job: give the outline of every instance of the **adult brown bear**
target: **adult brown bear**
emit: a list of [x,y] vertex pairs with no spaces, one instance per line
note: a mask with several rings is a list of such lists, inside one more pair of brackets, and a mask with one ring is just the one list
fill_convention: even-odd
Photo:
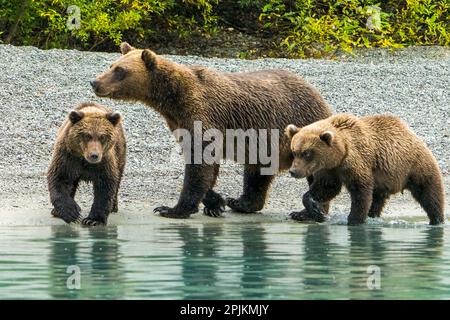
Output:
[[[121,46],[122,56],[107,70],[90,83],[98,96],[131,101],[141,101],[160,113],[166,120],[170,130],[185,129],[194,134],[194,121],[201,121],[204,131],[213,128],[225,133],[226,129],[241,129],[245,131],[251,129],[278,129],[279,155],[279,170],[288,170],[292,161],[288,138],[283,135],[284,128],[291,123],[303,126],[331,115],[331,110],[317,90],[300,77],[290,72],[281,70],[270,70],[240,73],[222,73],[202,67],[181,65],[160,57],[150,50],[136,49],[124,42]],[[262,163],[245,163],[243,194],[237,199],[225,200],[213,190],[218,175],[219,163],[210,164],[202,163],[186,163],[183,188],[177,205],[172,208],[165,206],[154,209],[163,216],[177,218],[186,218],[197,211],[201,201],[205,206],[204,213],[213,216],[220,215],[226,204],[235,211],[248,213],[258,211],[263,208],[268,190],[275,173],[268,175],[261,174]]]

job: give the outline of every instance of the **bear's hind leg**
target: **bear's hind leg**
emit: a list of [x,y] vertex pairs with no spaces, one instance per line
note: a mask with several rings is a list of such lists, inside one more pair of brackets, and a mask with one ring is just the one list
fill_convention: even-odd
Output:
[[219,171],[219,164],[214,164],[214,170],[213,181],[211,182],[211,186],[207,193],[202,201],[204,205],[204,214],[213,217],[217,217],[221,216],[221,213],[225,211],[226,202],[220,194],[219,194],[212,190],[216,183]]
[[444,215],[443,211],[444,203],[444,193],[441,181],[441,179],[431,178],[428,181],[420,183],[419,182],[411,181],[408,183],[407,187],[411,192],[414,198],[418,201],[421,206],[426,212],[428,216],[430,221],[430,225],[435,225],[439,224],[444,223]]
[[389,197],[389,196],[386,192],[374,190],[373,197],[371,206],[369,210],[368,216],[372,218],[376,218],[381,216],[381,213]]
[[120,167],[119,170],[119,178],[117,188],[113,201],[113,205],[112,212],[116,213],[117,211],[118,213],[118,194],[122,180],[125,166],[125,163],[123,162]]
[[255,165],[246,165],[244,172],[244,187],[243,194],[237,199],[231,198],[227,198],[227,205],[234,211],[242,213],[251,213],[259,211],[264,207],[265,202],[268,190],[274,177],[273,175],[261,175],[259,166]]
[[370,183],[367,182],[363,183],[355,183],[349,186],[348,189],[350,193],[351,199],[351,211],[348,217],[348,225],[357,225],[365,223],[370,208],[372,203],[373,193],[373,187]]

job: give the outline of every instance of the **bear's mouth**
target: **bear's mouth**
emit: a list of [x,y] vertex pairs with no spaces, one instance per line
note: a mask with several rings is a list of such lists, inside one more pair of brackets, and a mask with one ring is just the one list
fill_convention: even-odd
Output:
[[98,156],[94,158],[95,157],[85,156],[84,155],[84,160],[88,163],[92,165],[98,164],[102,161],[102,157],[100,155],[100,157]]
[[103,92],[96,90],[94,91],[97,96],[100,97],[111,97],[112,95],[112,93],[110,92]]
[[308,176],[305,173],[297,171],[291,171],[293,172],[289,171],[291,172],[291,176],[297,179],[302,179],[306,177]]
[[98,164],[102,161],[100,160],[93,160],[86,158],[85,159],[88,163],[93,165]]

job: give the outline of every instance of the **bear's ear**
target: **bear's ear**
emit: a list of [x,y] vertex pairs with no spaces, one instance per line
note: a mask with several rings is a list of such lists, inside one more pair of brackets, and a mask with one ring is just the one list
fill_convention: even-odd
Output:
[[144,49],[142,53],[141,57],[145,64],[148,69],[151,70],[156,66],[156,62],[157,58],[156,54],[152,51],[148,49]]
[[120,46],[120,50],[122,54],[123,55],[124,55],[133,50],[135,50],[135,48],[126,42],[122,42]]
[[294,125],[292,124],[291,124],[286,127],[285,132],[286,136],[287,136],[291,139],[300,129]]
[[110,112],[106,114],[106,118],[115,126],[120,122],[121,118],[121,117],[120,113],[116,112]]
[[326,143],[327,143],[330,147],[334,138],[334,136],[333,132],[329,131],[325,131],[320,135],[320,139]]
[[72,110],[69,114],[69,118],[72,124],[74,124],[81,120],[84,116],[84,113],[80,111],[74,110]]

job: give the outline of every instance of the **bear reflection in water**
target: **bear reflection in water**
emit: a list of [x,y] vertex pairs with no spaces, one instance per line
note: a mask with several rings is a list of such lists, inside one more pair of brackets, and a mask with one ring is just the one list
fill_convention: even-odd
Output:
[[[446,288],[444,282],[449,269],[445,253],[444,227],[404,228],[366,225],[362,227],[319,224],[305,225],[278,223],[254,225],[222,224],[211,223],[203,225],[116,226],[82,229],[75,229],[65,225],[52,227],[49,249],[50,281],[51,295],[56,298],[154,298],[189,299],[296,299],[409,297],[432,288]],[[78,266],[81,273],[81,286],[79,290],[67,288],[67,281],[74,273],[67,273],[68,266]],[[371,265],[380,269],[380,287],[374,290],[368,287]]]

